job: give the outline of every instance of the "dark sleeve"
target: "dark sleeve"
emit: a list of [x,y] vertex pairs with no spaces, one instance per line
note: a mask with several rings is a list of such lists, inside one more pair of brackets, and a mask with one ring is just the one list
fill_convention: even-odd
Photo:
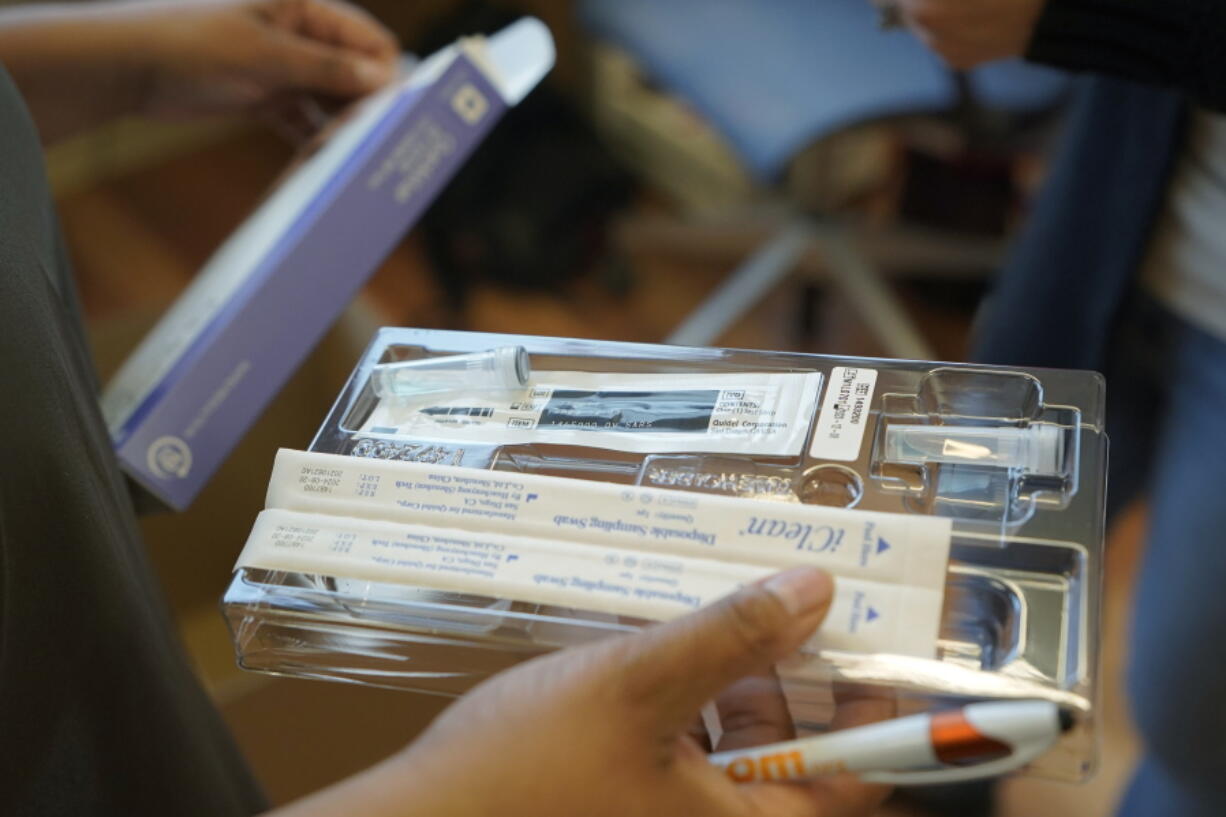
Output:
[[12,81],[0,66],[0,650],[0,815],[54,817],[173,815],[177,817],[247,817],[265,808],[264,798],[221,719],[192,671],[147,555],[98,404],[87,339],[44,173],[37,133]]
[[1178,88],[1203,106],[1226,112],[1226,0],[1048,0],[1025,55],[1028,59],[1066,69],[1107,74],[1126,79]]

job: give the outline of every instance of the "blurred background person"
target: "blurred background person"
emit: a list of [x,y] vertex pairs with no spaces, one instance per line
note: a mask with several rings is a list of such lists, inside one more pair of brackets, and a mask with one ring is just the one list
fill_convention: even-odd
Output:
[[1129,0],[1125,2],[1083,2],[1079,0],[899,0],[898,7],[916,35],[958,68],[1014,54],[1090,74],[1080,82],[1062,144],[1033,214],[982,315],[974,358],[995,363],[1096,369],[1107,373],[1108,430],[1112,444],[1110,516],[1143,494],[1149,499],[1150,522],[1133,618],[1129,679],[1132,707],[1147,753],[1121,806],[1121,815],[1215,815],[1226,813],[1226,659],[1212,646],[1226,642],[1226,604],[1217,588],[1226,576],[1226,511],[1215,492],[1226,476],[1226,435],[1217,419],[1226,396],[1226,102],[1226,6],[1211,0]]

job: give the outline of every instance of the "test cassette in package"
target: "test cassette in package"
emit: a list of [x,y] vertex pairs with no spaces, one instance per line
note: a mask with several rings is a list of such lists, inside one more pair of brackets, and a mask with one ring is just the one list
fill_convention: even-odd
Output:
[[1043,700],[1070,714],[1075,724],[1028,771],[1065,780],[1083,779],[1093,767],[1098,610],[1107,442],[1103,429],[1103,381],[1093,373],[389,328],[379,332],[307,451],[282,451],[275,462],[266,505],[253,528],[223,602],[241,665],[246,669],[454,695],[527,658],[685,614],[780,569],[810,563],[835,575],[836,595],[826,620],[800,652],[778,666],[778,682],[801,736],[827,730],[842,684],[888,696],[901,716],[984,700]]

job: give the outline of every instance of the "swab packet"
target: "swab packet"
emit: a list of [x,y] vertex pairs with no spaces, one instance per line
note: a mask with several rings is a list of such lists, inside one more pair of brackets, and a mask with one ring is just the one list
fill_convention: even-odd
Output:
[[951,520],[937,517],[871,512],[690,493],[642,486],[629,487],[595,481],[398,461],[368,459],[284,449],[278,452],[268,490],[267,507],[470,530],[497,532],[773,566],[816,565],[838,576],[919,587],[943,593],[951,538]]
[[[238,562],[239,568],[257,568],[340,577],[575,608],[651,620],[666,620],[697,609],[777,571],[773,567],[742,562],[653,553],[598,545],[272,509],[261,512]],[[942,600],[940,591],[839,578],[832,607],[809,648],[931,657],[934,653]]]

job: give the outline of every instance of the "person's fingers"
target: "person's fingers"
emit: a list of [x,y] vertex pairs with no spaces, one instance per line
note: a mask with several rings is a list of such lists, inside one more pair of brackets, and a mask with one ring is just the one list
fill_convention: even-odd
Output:
[[711,736],[701,715],[698,715],[691,721],[686,733],[690,739],[706,753],[713,751]]
[[952,68],[965,70],[995,59],[1018,56],[1025,52],[1043,6],[1041,0],[997,0],[993,3],[982,0],[892,0],[902,21],[925,46],[938,55]]
[[275,95],[257,109],[256,113],[257,117],[288,142],[296,147],[300,147],[306,144],[330,122],[331,117],[313,96],[297,92],[289,92]]
[[929,29],[935,26],[941,26],[947,11],[940,3],[933,0],[894,0],[893,6],[901,16],[904,23],[912,29]]
[[[826,807],[813,798],[804,786],[782,783],[757,783],[739,786],[739,792],[746,802],[747,806],[746,812],[757,817],[835,817],[839,813],[822,810]],[[871,814],[870,810],[862,814]]]
[[772,670],[764,674],[748,677],[735,682],[716,698],[723,733],[718,742],[719,752],[793,739],[795,735],[793,719],[778,678]]
[[[885,785],[865,783],[853,774],[841,774],[798,783],[760,783],[740,786],[742,791],[762,815],[818,815],[822,817],[859,817],[872,813],[889,795],[891,788]],[[836,709],[830,726],[835,730],[867,724],[894,717],[896,709],[892,693],[869,687],[835,684]],[[761,723],[756,730],[748,727],[739,736],[752,738],[735,746],[727,745],[722,739],[719,745],[720,750],[773,742],[786,738],[773,736],[772,731],[791,733],[791,717],[786,712],[773,718],[771,723]]]
[[392,58],[400,54],[400,46],[394,34],[363,9],[335,0],[306,0],[300,30],[306,35],[340,47],[353,48],[379,58]]
[[770,817],[793,815],[808,817],[861,817],[875,813],[891,793],[892,787],[886,785],[865,783],[854,774],[844,773],[807,782],[791,783],[756,783],[739,786],[744,795],[750,799],[755,809],[752,813]]
[[621,687],[632,704],[644,706],[654,727],[672,734],[681,732],[701,706],[734,681],[751,674],[762,673],[775,662],[798,648],[823,620],[834,594],[834,582],[826,572],[808,566],[785,571],[741,590],[700,611],[650,629],[617,645],[624,670]]
[[358,96],[374,91],[391,80],[394,74],[394,64],[307,39],[285,32],[278,32],[269,42],[265,65],[272,78],[285,88],[347,98]]
[[[818,804],[823,816],[843,814],[856,815],[870,813],[888,797],[892,787],[886,785],[865,783],[851,773],[813,780],[809,786],[810,795]],[[832,730],[844,729],[889,719],[897,716],[896,701],[891,691],[870,686],[835,683],[834,690],[836,708],[831,721]]]
[[853,774],[843,774],[811,783],[780,783],[772,782],[743,784],[738,787],[741,794],[749,803],[748,813],[765,817],[861,817],[876,813],[877,808],[883,804],[891,791],[891,787],[864,783]]
[[837,817],[841,815],[852,817],[875,813],[876,809],[888,798],[893,789],[889,785],[865,783],[856,774],[844,773],[815,781],[809,784],[805,795],[815,806],[817,811],[824,817]]
[[832,729],[842,729],[869,724],[897,717],[897,703],[894,691],[889,688],[872,686],[866,684],[842,682],[836,681],[833,685],[835,708],[830,724]]
[[756,817],[863,817],[874,814],[888,796],[889,788],[860,783],[853,775],[842,775],[832,779],[849,784],[847,789],[837,796],[828,792],[815,793],[811,788],[801,784],[777,783],[757,783],[740,786],[741,794],[749,803],[748,812]]
[[264,16],[275,25],[304,37],[343,49],[359,51],[377,59],[387,60],[394,59],[400,52],[400,46],[394,34],[365,10],[338,0],[269,0],[263,9]]
[[[958,42],[969,34],[966,23],[967,11],[961,4],[947,0],[898,0],[897,8],[903,22],[928,48],[942,54],[941,48],[951,43]],[[971,26],[968,30],[974,33],[975,27]]]

